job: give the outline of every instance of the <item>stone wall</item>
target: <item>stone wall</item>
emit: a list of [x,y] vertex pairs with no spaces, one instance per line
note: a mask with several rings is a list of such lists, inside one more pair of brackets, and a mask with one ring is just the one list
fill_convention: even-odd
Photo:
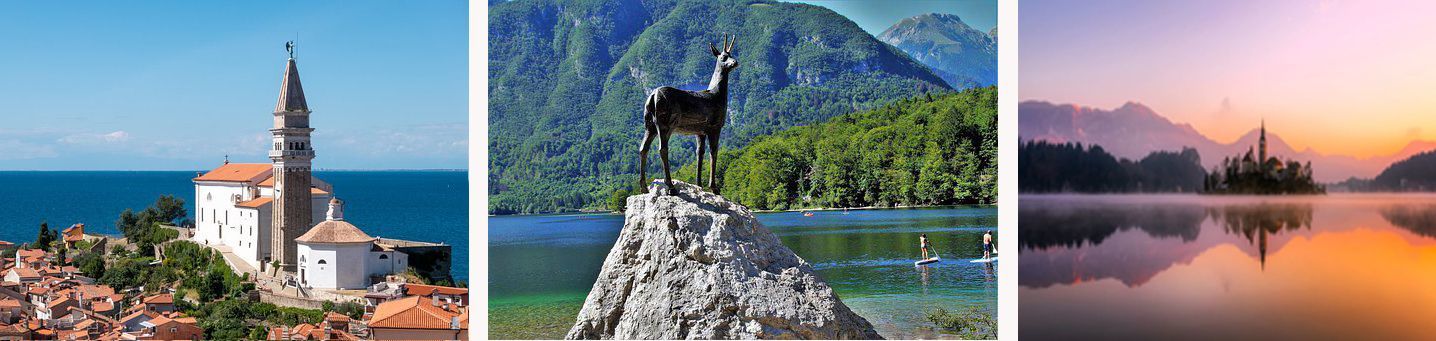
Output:
[[391,247],[408,255],[409,265],[422,275],[433,280],[452,280],[451,268],[452,254],[452,247],[446,244],[379,238],[376,243]]

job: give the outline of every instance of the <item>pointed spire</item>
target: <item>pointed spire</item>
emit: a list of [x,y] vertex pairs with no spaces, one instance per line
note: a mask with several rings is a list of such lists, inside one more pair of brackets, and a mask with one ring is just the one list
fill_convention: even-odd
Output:
[[295,111],[309,111],[300,80],[295,59],[288,59],[278,101],[276,105],[275,112]]

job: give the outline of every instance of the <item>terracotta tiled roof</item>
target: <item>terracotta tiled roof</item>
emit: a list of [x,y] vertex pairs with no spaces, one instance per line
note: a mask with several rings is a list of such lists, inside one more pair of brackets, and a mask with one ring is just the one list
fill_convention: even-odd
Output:
[[324,319],[325,321],[340,322],[348,322],[352,319],[345,315],[334,312],[326,312]]
[[238,207],[253,208],[259,208],[271,203],[274,199],[270,197],[260,197],[255,199],[241,202],[234,205]]
[[116,295],[116,291],[112,288],[106,285],[81,285],[77,286],[77,290],[84,294],[86,298],[98,298],[104,296]]
[[91,319],[86,319],[74,325],[74,329],[86,329],[96,323],[95,320]]
[[292,332],[293,334],[302,335],[308,335],[317,327],[307,323],[301,323],[300,325],[296,325]]
[[23,278],[39,278],[40,274],[36,270],[29,268],[12,268],[11,271],[16,272],[19,277]]
[[369,243],[375,239],[353,225],[343,220],[327,220],[316,225],[307,232],[295,239],[296,242],[309,243]]
[[20,301],[16,299],[6,296],[8,297],[0,298],[0,308],[17,308],[22,306]]
[[262,187],[273,187],[274,185],[274,177],[271,175],[257,185],[257,186]]
[[[417,329],[436,329],[451,330],[451,318],[466,316],[462,309],[453,307],[449,310],[433,305],[430,300],[417,296],[411,296],[406,298],[384,302],[377,307],[368,325],[372,328]],[[466,326],[467,322],[461,318],[461,327]]]
[[17,251],[17,257],[24,258],[38,257],[42,257],[46,255],[46,251],[39,249],[22,249]]
[[461,288],[440,286],[417,284],[403,284],[407,296],[430,296],[434,294],[455,295],[453,296],[466,295],[468,290],[467,288]]
[[0,246],[6,247],[15,245],[14,243],[6,241],[0,240]]
[[90,306],[94,312],[109,312],[114,310],[115,306],[113,302],[105,301],[93,301]]
[[143,298],[142,302],[146,304],[172,304],[174,303],[172,294],[160,294],[156,295],[150,296]]
[[84,229],[84,224],[75,224],[70,227],[65,229],[62,231],[63,237],[66,242],[70,242],[79,241],[83,239]]
[[173,320],[169,318],[164,316],[157,316],[146,322],[153,326],[159,326],[167,323]]
[[149,320],[157,318],[162,316],[151,311],[145,310],[139,310],[134,312],[119,319],[122,324],[127,324],[134,320],[138,318],[144,318],[147,320]]
[[326,195],[330,194],[330,193],[321,189],[317,188],[311,187],[311,195]]
[[235,182],[243,182],[256,181],[272,172],[272,165],[265,163],[227,163],[192,180],[197,181],[212,181]]

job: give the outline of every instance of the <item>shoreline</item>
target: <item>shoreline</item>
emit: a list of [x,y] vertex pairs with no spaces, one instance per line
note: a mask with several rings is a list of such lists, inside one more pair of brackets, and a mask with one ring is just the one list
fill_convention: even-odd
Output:
[[[791,212],[824,211],[861,210],[890,210],[913,209],[950,208],[962,208],[966,207],[977,208],[997,207],[997,204],[972,204],[970,205],[902,205],[889,207],[885,206],[841,207],[824,207],[777,210],[753,210],[754,213],[782,213]],[[532,214],[488,214],[488,218],[503,217],[522,217],[545,216],[584,215],[622,215],[621,212],[595,210],[591,211],[577,210],[579,211],[570,211]]]

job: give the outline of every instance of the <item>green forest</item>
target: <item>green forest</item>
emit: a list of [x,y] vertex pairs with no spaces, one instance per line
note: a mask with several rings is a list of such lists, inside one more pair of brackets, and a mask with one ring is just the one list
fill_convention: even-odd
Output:
[[[720,140],[724,149],[744,147],[756,138],[797,126],[819,123],[836,116],[878,107],[917,94],[951,89],[932,71],[893,46],[880,42],[842,15],[818,6],[770,1],[630,0],[610,1],[540,0],[498,3],[490,7],[490,212],[494,214],[541,213],[603,208],[611,192],[636,184],[638,144],[642,137],[641,106],[646,90],[665,85],[695,91],[707,86],[715,62],[707,47],[725,33],[737,35],[733,53],[741,66],[730,75],[729,119]],[[678,168],[694,160],[692,141],[676,137],[671,156]]]
[[1018,175],[1019,191],[1025,193],[1075,192],[1084,193],[1167,192],[1200,192],[1207,172],[1201,167],[1200,156],[1194,148],[1184,148],[1180,152],[1156,151],[1137,161],[1114,157],[1098,145],[1084,146],[1080,143],[1051,143],[1044,141],[1028,141],[1020,145],[1018,155]]
[[[825,207],[877,207],[970,204],[990,204],[996,201],[997,163],[997,87],[985,87],[941,94],[922,95],[870,110],[836,117],[824,123],[792,128],[773,135],[761,137],[742,149],[724,151],[720,156],[721,189],[724,196],[755,209],[765,210]],[[674,175],[680,180],[693,181],[694,169],[689,164]]]

